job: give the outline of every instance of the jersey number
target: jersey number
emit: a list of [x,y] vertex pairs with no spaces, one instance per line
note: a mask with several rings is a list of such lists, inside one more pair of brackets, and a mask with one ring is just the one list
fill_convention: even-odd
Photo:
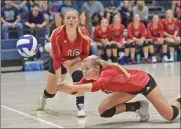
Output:
[[80,50],[78,49],[74,49],[73,51],[71,50],[68,51],[68,56],[76,56],[80,55]]

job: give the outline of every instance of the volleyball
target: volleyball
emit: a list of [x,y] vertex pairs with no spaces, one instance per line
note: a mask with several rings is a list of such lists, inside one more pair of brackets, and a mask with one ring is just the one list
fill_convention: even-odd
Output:
[[31,35],[24,35],[22,36],[21,36],[17,42],[17,44],[16,44],[19,54],[20,54],[24,57],[31,57],[35,55],[38,49],[38,45],[37,41],[35,37]]

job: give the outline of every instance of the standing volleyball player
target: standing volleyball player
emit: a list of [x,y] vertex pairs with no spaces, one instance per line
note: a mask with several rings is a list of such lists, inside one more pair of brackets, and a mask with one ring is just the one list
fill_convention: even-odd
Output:
[[143,94],[153,105],[157,110],[162,117],[170,121],[174,120],[179,114],[181,99],[180,94],[177,100],[170,105],[168,103],[162,94],[153,77],[149,74],[143,71],[139,70],[124,69],[124,68],[117,64],[107,62],[98,58],[97,56],[90,56],[82,61],[82,66],[84,77],[79,83],[75,85],[63,83],[59,84],[57,88],[61,91],[65,90],[69,90],[72,92],[95,92],[100,90],[104,91],[111,92],[101,103],[98,109],[99,113],[101,117],[111,117],[117,114],[124,112],[137,112],[140,117],[140,121],[145,121],[149,120],[150,116],[149,111],[149,103],[145,100],[138,101],[134,102],[128,102],[131,100],[138,94]]
[[[52,58],[50,62],[49,69],[49,73],[46,88],[44,91],[42,96],[41,96],[37,106],[37,109],[41,110],[45,107],[47,98],[53,98],[57,92],[56,87],[57,83],[63,82],[66,74],[68,72],[71,76],[74,83],[80,81],[83,76],[83,74],[80,68],[81,61],[88,56],[90,47],[90,41],[89,39],[87,30],[78,26],[79,24],[79,13],[74,9],[69,9],[65,12],[64,17],[64,23],[65,25],[59,27],[54,30],[51,36],[51,47],[52,45],[51,56]],[[77,117],[85,117],[86,115],[84,109],[84,94],[79,94],[76,98],[76,103],[78,111]]]

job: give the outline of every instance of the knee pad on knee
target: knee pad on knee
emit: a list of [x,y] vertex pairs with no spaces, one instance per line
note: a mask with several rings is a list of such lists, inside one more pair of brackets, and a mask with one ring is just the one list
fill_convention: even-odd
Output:
[[72,78],[73,82],[79,82],[83,77],[83,72],[81,70],[77,70],[72,73]]
[[124,48],[118,48],[118,52],[124,52]]
[[106,45],[106,49],[111,49],[111,45]]
[[114,108],[111,108],[103,112],[100,116],[106,118],[114,116],[114,115],[116,112],[116,107],[112,107]]
[[150,45],[150,42],[148,41],[149,42],[145,41],[143,43],[143,47],[146,47]]
[[136,43],[135,42],[131,42],[133,43],[130,43],[130,48],[135,48],[136,47]]
[[171,106],[173,110],[173,116],[171,120],[171,121],[175,119],[179,114],[179,111],[177,107],[173,106]]
[[102,49],[102,48],[103,47],[98,45],[97,47],[99,50]]
[[163,43],[163,45],[167,45],[169,43],[164,40]]
[[175,44],[174,43],[170,43],[169,45],[168,43],[168,47],[175,47]]
[[148,41],[147,45],[148,43],[148,46],[155,44],[154,43],[153,41]]
[[45,88],[44,93],[44,97],[47,98],[52,98],[56,95],[54,94],[49,94],[46,90]]
[[111,44],[111,48],[113,49],[117,49],[117,47],[118,49],[117,44]]

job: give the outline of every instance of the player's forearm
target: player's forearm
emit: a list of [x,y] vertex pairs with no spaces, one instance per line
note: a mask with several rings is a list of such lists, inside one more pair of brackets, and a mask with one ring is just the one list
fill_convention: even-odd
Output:
[[86,84],[77,85],[73,85],[69,88],[73,91],[71,92],[91,92],[92,88],[92,83],[88,83]]
[[55,70],[57,81],[62,81],[61,74],[61,66],[59,69]]
[[171,35],[166,32],[164,32],[164,35],[168,37],[172,37],[172,35]]

